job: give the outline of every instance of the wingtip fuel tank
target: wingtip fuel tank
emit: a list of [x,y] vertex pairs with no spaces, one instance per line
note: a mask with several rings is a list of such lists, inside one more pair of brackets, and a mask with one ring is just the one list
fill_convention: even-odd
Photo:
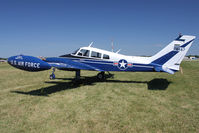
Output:
[[51,66],[46,62],[36,57],[23,55],[18,55],[16,56],[12,56],[8,58],[8,63],[12,66],[16,68],[21,69],[27,71],[33,71],[31,72],[37,71],[41,71],[51,69]]

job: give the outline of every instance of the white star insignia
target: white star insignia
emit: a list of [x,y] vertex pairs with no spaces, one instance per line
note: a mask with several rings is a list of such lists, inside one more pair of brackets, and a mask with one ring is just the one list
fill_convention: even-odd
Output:
[[121,67],[125,68],[125,65],[128,63],[124,63],[124,62],[123,60],[120,64],[120,68]]

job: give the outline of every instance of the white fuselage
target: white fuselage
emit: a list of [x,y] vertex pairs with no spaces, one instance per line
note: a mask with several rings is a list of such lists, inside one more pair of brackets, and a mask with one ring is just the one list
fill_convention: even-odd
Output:
[[[101,54],[101,57],[97,58],[103,60],[111,61],[115,62],[120,60],[123,59],[127,60],[129,62],[134,63],[149,64],[150,62],[149,57],[132,56],[123,55],[123,54],[116,53],[109,51],[104,50],[92,47],[82,47],[74,54],[73,55],[77,57],[82,57],[82,55],[78,55],[78,54],[82,49],[87,50],[89,50],[89,54],[86,56],[85,57],[92,59],[97,59],[94,57],[92,57],[92,52],[97,52]],[[105,59],[104,60],[103,55],[108,55],[109,57],[109,59]]]

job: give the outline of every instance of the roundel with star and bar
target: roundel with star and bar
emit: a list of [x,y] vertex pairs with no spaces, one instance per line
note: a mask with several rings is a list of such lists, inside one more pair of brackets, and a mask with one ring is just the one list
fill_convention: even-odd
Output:
[[125,70],[129,67],[132,67],[134,65],[132,63],[128,63],[125,59],[122,59],[117,62],[114,62],[115,67],[116,66],[121,70]]

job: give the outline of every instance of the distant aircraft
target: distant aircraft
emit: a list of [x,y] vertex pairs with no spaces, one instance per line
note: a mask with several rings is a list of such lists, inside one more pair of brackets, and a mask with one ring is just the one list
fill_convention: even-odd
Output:
[[[92,44],[87,47],[82,47],[70,54],[68,54],[57,57],[39,58],[31,56],[21,55],[13,56],[8,58],[8,62],[11,66],[27,71],[41,71],[51,69],[52,67],[60,70],[75,71],[76,73],[76,79],[80,79],[80,70],[100,71],[97,76],[100,79],[104,79],[105,75],[105,72],[113,71],[134,72],[165,72],[170,74],[174,74],[177,70],[179,72],[180,64],[193,42],[196,36],[184,35],[180,35],[176,39],[169,44],[163,49],[152,57],[148,57],[128,56],[120,54],[117,51],[116,53],[92,47]],[[51,79],[55,78],[54,73],[55,69],[53,69],[53,73],[50,76]]]

